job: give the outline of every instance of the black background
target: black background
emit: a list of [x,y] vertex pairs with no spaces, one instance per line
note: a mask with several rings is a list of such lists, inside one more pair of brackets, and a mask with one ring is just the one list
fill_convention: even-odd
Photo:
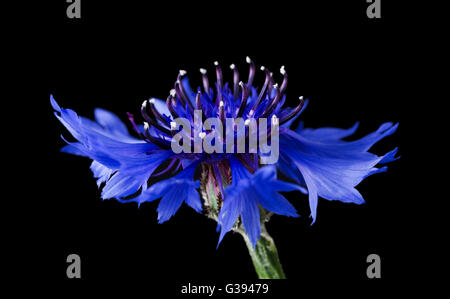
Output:
[[[172,87],[179,69],[186,69],[194,87],[200,83],[199,67],[213,69],[213,61],[217,60],[224,66],[226,80],[232,80],[227,65],[235,62],[243,77],[247,75],[246,56],[271,69],[279,81],[278,68],[284,64],[289,74],[287,105],[294,106],[300,94],[311,100],[302,117],[306,127],[314,128],[324,126],[349,127],[360,120],[360,126],[354,139],[376,130],[383,121],[401,122],[397,132],[373,147],[372,152],[382,154],[398,146],[401,159],[389,165],[389,171],[369,178],[357,186],[367,202],[361,206],[319,200],[317,222],[310,227],[307,197],[297,192],[285,195],[299,212],[301,218],[273,217],[267,227],[276,242],[288,281],[274,282],[272,294],[312,290],[323,291],[321,287],[338,282],[347,290],[360,285],[371,291],[385,290],[414,275],[411,271],[418,264],[411,264],[412,251],[417,250],[417,239],[411,236],[421,233],[409,211],[416,203],[419,191],[411,189],[419,180],[411,163],[416,147],[412,137],[419,132],[412,110],[419,105],[419,99],[408,95],[416,58],[411,51],[413,30],[405,16],[405,11],[382,0],[382,19],[367,19],[365,1],[307,1],[295,5],[290,1],[261,2],[257,1],[195,2],[173,2],[144,4],[135,2],[82,2],[82,19],[67,19],[65,1],[50,1],[35,24],[27,46],[34,50],[24,57],[31,67],[24,76],[32,77],[33,111],[41,117],[33,124],[40,133],[26,136],[35,146],[32,186],[34,196],[28,197],[26,246],[39,252],[39,257],[33,264],[44,269],[37,277],[73,289],[102,282],[145,289],[149,292],[164,292],[177,295],[183,282],[224,284],[237,281],[250,282],[257,278],[241,236],[229,233],[216,251],[218,236],[215,223],[184,205],[171,220],[161,225],[157,224],[156,202],[143,204],[138,210],[136,204],[121,204],[114,200],[103,201],[89,168],[90,160],[58,152],[64,144],[59,135],[70,136],[53,115],[49,100],[51,93],[61,106],[91,118],[96,107],[101,107],[116,113],[127,123],[125,112],[137,113],[143,100],[153,97],[165,98]],[[66,256],[72,253],[80,254],[82,264],[82,280],[69,280],[66,276]],[[366,256],[372,253],[380,254],[382,262],[382,279],[370,281],[366,275]],[[262,84],[262,73],[257,73],[256,82]]]

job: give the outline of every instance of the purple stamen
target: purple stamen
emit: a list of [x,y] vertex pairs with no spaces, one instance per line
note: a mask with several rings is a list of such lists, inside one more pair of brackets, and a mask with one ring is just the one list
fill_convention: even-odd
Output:
[[273,74],[274,73],[270,72],[270,76],[269,80],[267,93],[269,96],[270,97],[272,93],[273,87],[275,83],[273,78]]
[[261,70],[265,71],[266,75],[265,77],[265,81],[258,97],[253,106],[251,110],[252,111],[254,112],[262,99],[266,91],[268,85],[271,79],[270,71],[263,66],[262,65]]
[[287,115],[282,118],[279,120],[279,124],[281,125],[285,123],[294,117],[302,108],[304,104],[304,102],[303,97],[300,97],[300,102],[298,106]]
[[200,68],[200,71],[202,75],[202,81],[204,89],[205,92],[211,97],[209,85],[209,82],[207,74],[207,70],[202,68]]
[[217,82],[216,80],[217,96],[216,103],[214,104],[218,105],[222,100],[222,96],[223,80],[222,70],[217,61],[214,62],[214,63],[216,67],[216,74]]
[[188,104],[188,109],[189,109],[192,115],[194,108],[192,104],[189,99],[188,99],[180,80],[177,80],[175,84],[175,88],[176,94],[181,103],[183,107],[186,107],[186,104]]
[[153,177],[156,177],[161,175],[169,171],[174,165],[177,161],[179,161],[178,159],[174,158],[172,158],[172,160],[170,164],[168,165],[169,166],[160,172],[155,174],[150,175]]
[[233,71],[233,96],[235,100],[237,100],[239,95],[239,73],[237,69],[233,63],[231,66],[230,64],[230,69],[234,70]]
[[157,110],[154,104],[155,99],[151,99],[149,100],[150,106],[151,111],[155,118],[159,120],[167,126],[169,125],[167,121]]
[[166,101],[166,104],[170,113],[171,113],[173,119],[179,118],[179,116],[175,110],[173,106],[173,95],[169,95]]
[[283,79],[280,89],[281,94],[285,94],[284,93],[287,87],[288,80],[288,76],[284,66],[283,65],[280,69],[280,73],[283,75]]
[[276,84],[272,87],[276,89],[276,94],[273,100],[270,104],[263,112],[260,117],[264,117],[262,118],[269,116],[274,110],[279,102],[279,101],[281,98],[281,94],[280,89],[279,89],[277,84]]
[[241,86],[242,90],[242,98],[241,103],[237,112],[236,117],[237,118],[239,118],[243,116],[245,109],[247,105],[247,101],[249,96],[249,89],[242,81],[238,84]]
[[249,71],[249,75],[247,85],[250,86],[253,84],[254,77],[256,72],[256,66],[254,62],[247,56],[246,59],[246,61],[249,65],[250,63]]
[[165,149],[169,149],[170,147],[170,145],[168,144],[163,140],[155,137],[150,134],[148,130],[149,130],[149,126],[148,123],[144,123],[144,129],[146,140],[147,140],[161,148]]
[[218,63],[219,62],[215,61],[214,64],[216,67],[216,73],[218,89],[221,91],[223,87],[223,77],[221,68]]
[[219,103],[219,118],[222,122],[223,123],[225,122],[225,118],[224,103],[225,102],[221,101]]
[[196,97],[196,106],[197,110],[201,110],[203,111],[202,107],[201,98],[201,93],[202,92],[198,91]]
[[143,139],[145,139],[144,135],[142,133],[139,129],[134,120],[134,115],[128,112],[127,111],[127,115],[131,124],[132,124],[133,128],[139,136]]
[[144,102],[141,107],[141,114],[144,119],[151,125],[160,131],[166,134],[170,134],[170,130],[162,126],[155,120],[154,120],[147,114],[146,109],[146,105],[147,101],[144,101]]
[[196,96],[196,106],[197,110],[201,110],[202,115],[202,119],[206,119],[207,118],[203,109],[202,103],[201,100],[201,95],[202,95],[200,91],[199,90]]

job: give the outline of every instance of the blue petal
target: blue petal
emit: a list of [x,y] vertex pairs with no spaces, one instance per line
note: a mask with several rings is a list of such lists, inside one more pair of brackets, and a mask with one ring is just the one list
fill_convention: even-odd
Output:
[[[309,99],[306,99],[300,111],[291,119],[282,125],[282,127],[287,128],[289,128],[296,119],[301,115],[308,105],[309,101]],[[293,107],[292,109],[294,109]],[[284,110],[286,110],[285,108]]]
[[186,197],[185,201],[187,205],[194,209],[196,212],[201,213],[202,211],[202,202],[201,202],[199,194],[196,189],[200,187],[200,183],[201,182],[197,181],[193,183],[195,184],[190,184],[187,189],[186,193]]
[[53,96],[51,93],[50,98],[51,104],[54,110],[58,112],[60,112],[61,109],[60,108],[56,101],[55,101]]
[[[279,155],[279,160],[276,165],[280,171],[290,179],[294,180],[296,182],[301,186],[301,185],[305,185],[304,179],[303,179],[302,175],[298,169],[288,156],[282,152],[280,152]],[[305,194],[307,194],[307,190],[306,189],[301,187],[300,191]]]
[[284,192],[298,190],[302,188],[297,185],[277,180],[276,175],[276,167],[272,165],[260,168],[254,175],[253,182],[255,189],[259,196],[258,199],[259,204],[265,209],[281,215],[296,217],[299,216],[293,206],[281,195],[276,192]]
[[122,122],[118,116],[113,113],[103,109],[99,108],[98,108],[94,110],[94,112],[96,121],[107,131],[108,131],[112,134],[118,136],[122,135],[123,136],[129,136],[129,133],[127,128],[123,122]]
[[[55,101],[55,105],[59,110],[61,115],[55,114],[56,116],[72,135],[76,139],[80,142],[80,145],[84,148],[83,151],[89,154],[93,154],[97,152],[110,155],[114,159],[118,159],[129,156],[138,156],[149,153],[149,152],[158,148],[156,146],[141,140],[136,139],[129,135],[126,137],[126,141],[123,140],[124,135],[119,136],[112,134],[110,130],[103,129],[99,124],[85,118],[81,118],[72,110],[59,108]],[[98,118],[102,119],[102,123],[109,129],[122,127],[117,123],[119,119],[105,110],[98,110]],[[119,131],[125,133],[126,128],[119,129]],[[112,130],[117,132],[116,129]]]
[[67,153],[87,157],[97,161],[111,169],[116,169],[120,166],[120,162],[112,158],[104,153],[104,152],[92,150],[80,142],[71,143],[66,140],[62,136],[62,139],[68,144],[62,148],[61,151]]
[[183,87],[187,94],[188,98],[194,107],[196,106],[195,101],[196,93],[194,93],[189,83],[189,79],[186,77],[181,80],[182,84]]
[[117,172],[106,184],[101,195],[103,199],[110,198],[126,197],[133,194],[138,191],[140,187],[145,185],[151,174],[168,158],[174,153],[170,151],[164,151],[146,155],[136,158],[129,158],[121,164]]
[[372,170],[363,178],[365,178],[371,175],[378,173],[386,172],[387,170],[387,166],[383,166],[385,167],[377,168],[372,168]]
[[366,151],[370,149],[375,143],[384,138],[394,133],[398,127],[399,123],[395,124],[388,122],[383,124],[376,131],[356,141],[351,142],[350,141],[348,145],[343,145],[347,147],[351,146],[352,149],[356,151]]
[[159,204],[157,209],[158,215],[158,223],[162,223],[170,219],[178,210],[184,200],[183,196],[180,195],[182,191],[179,185],[175,185],[168,189],[166,194],[162,198]]
[[[332,128],[312,130],[302,130],[299,134],[292,131],[287,131],[280,136],[280,148],[284,150],[281,155],[286,155],[301,174],[298,180],[303,179],[308,189],[311,214],[314,223],[317,211],[317,199],[319,195],[325,199],[362,204],[364,200],[361,195],[354,187],[371,174],[383,172],[387,168],[375,168],[376,164],[394,161],[397,148],[383,156],[377,156],[366,151],[375,143],[394,132],[398,126],[391,123],[385,123],[376,131],[354,142],[346,142],[339,139],[345,137],[354,132],[355,126],[347,130],[341,130]],[[292,170],[289,175],[296,174]]]
[[129,135],[125,125],[120,120],[117,116],[105,110],[99,109],[95,110],[96,122],[83,117],[79,117],[73,110],[61,108],[51,96],[51,101],[52,107],[56,110],[55,115],[78,142],[70,143],[61,150],[65,152],[78,155],[86,156],[105,167],[104,171],[110,175],[100,174],[97,164],[93,164],[94,177],[98,178],[97,184],[106,183],[101,194],[103,199],[125,197],[135,193],[142,187],[145,187],[148,179],[154,170],[170,156],[174,154],[171,150],[163,151],[159,150],[157,146],[135,138]]
[[158,222],[161,223],[167,221],[170,217],[174,215],[181,205],[183,201],[199,213],[202,211],[200,197],[196,190],[199,186],[199,181],[193,182],[193,175],[198,164],[197,163],[192,165],[173,178],[168,180],[169,192],[162,197],[157,210],[158,212]]
[[243,193],[240,197],[242,201],[241,206],[242,206],[241,213],[242,224],[243,224],[245,231],[248,236],[250,241],[253,245],[255,247],[261,233],[260,220],[260,216],[259,209],[257,201],[251,199],[251,194]]
[[91,168],[92,171],[95,178],[97,178],[97,186],[100,187],[100,185],[108,180],[111,176],[114,171],[111,169],[107,167],[96,161],[93,161],[90,168]]
[[396,160],[400,158],[400,156],[396,157],[394,156],[397,154],[398,150],[398,148],[395,148],[395,149],[391,151],[384,155],[382,159],[378,162],[381,163],[388,163]]
[[102,195],[101,195],[103,199],[116,198],[125,197],[133,194],[138,191],[138,190],[144,182],[135,179],[134,177],[125,175],[120,172],[116,172],[107,182],[102,191]]
[[224,236],[228,232],[232,229],[235,223],[241,212],[242,208],[242,201],[246,201],[241,198],[242,196],[238,193],[233,194],[232,190],[226,190],[225,201],[224,199],[223,205],[220,212],[218,216],[218,228],[220,227],[220,231],[219,240],[217,246],[218,247]]
[[123,160],[124,161],[121,165],[119,169],[121,172],[131,176],[139,176],[143,175],[148,177],[149,175],[153,173],[156,168],[169,158],[175,154],[170,150],[165,150],[163,151],[154,151],[150,154],[146,154],[129,157]]
[[157,209],[158,215],[158,222],[161,223],[166,221],[172,217],[177,211],[183,202],[185,202],[196,211],[200,213],[202,210],[202,206],[199,194],[196,189],[199,187],[200,181],[193,181],[194,172],[199,163],[197,162],[190,165],[174,177],[156,183],[145,190],[137,197],[129,200],[118,200],[122,202],[137,202],[139,206],[142,202],[149,202],[161,198],[160,202]]
[[82,156],[86,157],[87,156],[84,151],[80,149],[81,147],[82,146],[78,143],[70,143],[65,146],[61,148],[61,152],[62,152],[75,155]]
[[344,129],[328,127],[321,128],[315,129],[303,129],[301,124],[295,131],[305,137],[311,139],[319,141],[331,141],[335,140],[337,141],[348,136],[352,135],[357,129],[359,125],[359,122],[356,122],[352,127],[348,129]]
[[171,114],[169,110],[165,101],[155,98],[153,98],[154,102],[154,105],[156,109],[160,114],[168,116],[171,116]]
[[258,170],[252,175],[248,171],[235,157],[229,159],[232,175],[232,184],[225,188],[225,195],[223,204],[218,217],[218,228],[221,228],[218,246],[226,233],[232,229],[238,217],[240,216],[246,233],[254,247],[259,239],[261,233],[259,208],[258,205],[269,211],[279,214],[289,216],[298,217],[295,208],[277,191],[290,191],[299,189],[298,185],[288,183],[277,180],[276,175],[276,168],[272,165],[263,167]]

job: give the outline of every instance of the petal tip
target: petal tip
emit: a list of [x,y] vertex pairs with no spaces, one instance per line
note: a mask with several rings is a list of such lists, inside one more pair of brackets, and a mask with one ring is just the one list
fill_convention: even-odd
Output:
[[57,103],[52,94],[50,94],[50,102],[52,106],[52,107],[55,111],[60,112],[61,110],[60,106]]

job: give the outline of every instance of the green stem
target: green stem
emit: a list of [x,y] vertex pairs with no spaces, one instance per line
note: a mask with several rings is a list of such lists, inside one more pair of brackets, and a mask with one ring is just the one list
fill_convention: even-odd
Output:
[[279,259],[277,250],[274,242],[272,238],[268,233],[265,227],[264,223],[262,223],[261,228],[261,236],[254,249],[247,235],[243,230],[238,230],[243,237],[247,246],[250,255],[255,269],[257,274],[260,279],[284,279],[286,278],[284,273]]

